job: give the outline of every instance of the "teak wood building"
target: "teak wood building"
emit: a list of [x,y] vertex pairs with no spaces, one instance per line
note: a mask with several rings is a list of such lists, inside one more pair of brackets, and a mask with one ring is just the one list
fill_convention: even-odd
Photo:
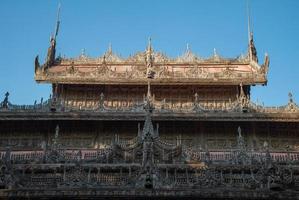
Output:
[[147,197],[248,198],[299,198],[299,109],[289,93],[289,101],[286,105],[278,107],[268,107],[254,103],[250,99],[250,87],[257,85],[266,85],[270,58],[266,55],[263,63],[259,64],[252,34],[250,36],[247,55],[231,59],[223,58],[216,53],[207,59],[196,56],[188,47],[184,54],[177,58],[171,58],[153,50],[150,40],[145,50],[127,58],[118,57],[110,47],[102,57],[91,58],[83,54],[76,58],[67,58],[56,56],[56,34],[51,39],[45,63],[41,65],[37,56],[35,60],[35,80],[39,83],[52,84],[52,96],[46,101],[36,102],[32,105],[15,105],[10,102],[8,92],[0,106],[0,155],[1,159],[0,184],[0,198],[89,198],[124,197],[128,198]]

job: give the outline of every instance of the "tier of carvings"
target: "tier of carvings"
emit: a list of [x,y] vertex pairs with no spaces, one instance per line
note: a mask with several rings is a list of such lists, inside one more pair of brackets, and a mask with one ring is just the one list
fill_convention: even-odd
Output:
[[9,189],[9,191],[50,189],[59,190],[80,188],[85,187],[89,189],[103,189],[116,190],[120,187],[128,189],[150,190],[180,190],[182,187],[186,189],[199,189],[203,190],[213,188],[229,190],[250,191],[279,191],[287,190],[292,193],[299,189],[299,167],[299,152],[270,152],[266,141],[262,151],[253,151],[248,148],[240,127],[236,138],[236,146],[232,151],[226,152],[199,151],[191,147],[186,147],[179,136],[174,144],[160,139],[158,126],[154,127],[151,116],[154,109],[151,98],[147,98],[144,108],[146,113],[143,129],[139,128],[136,138],[128,140],[121,139],[116,134],[110,145],[99,149],[72,150],[64,148],[61,142],[60,127],[56,127],[54,135],[49,145],[44,145],[42,151],[13,151],[9,148],[1,153],[0,189]]
[[[36,80],[40,81],[47,80],[64,80],[99,81],[103,80],[116,81],[124,80],[128,81],[137,80],[146,80],[146,76],[148,68],[148,58],[150,58],[151,68],[154,79],[186,79],[196,81],[211,81],[224,80],[245,79],[253,83],[255,82],[264,83],[267,81],[267,75],[269,64],[269,59],[267,55],[264,63],[260,66],[255,62],[250,61],[248,56],[243,56],[233,59],[227,59],[223,58],[216,53],[212,56],[210,58],[204,59],[193,54],[190,49],[187,49],[185,53],[177,58],[170,58],[159,52],[154,52],[150,44],[145,52],[139,52],[125,59],[113,53],[110,48],[102,57],[96,58],[91,58],[83,54],[76,58],[69,59],[60,57],[57,58],[54,65],[46,67],[45,65],[40,66],[37,58],[36,60],[35,75]],[[236,69],[239,66],[246,66],[251,68],[251,71],[244,71]],[[56,68],[62,68],[59,70],[52,70]],[[216,69],[211,71],[210,68]]]
[[[274,107],[268,107],[255,103],[250,100],[249,96],[245,94],[241,85],[241,94],[233,101],[212,101],[204,102],[199,99],[199,95],[195,93],[192,101],[186,102],[187,101],[181,102],[179,101],[175,102],[164,99],[159,101],[155,99],[154,94],[152,103],[154,104],[155,110],[154,112],[168,113],[190,113],[213,112],[241,112],[264,113],[299,113],[299,106],[294,102],[292,94],[289,92],[289,101],[287,105]],[[68,100],[56,98],[50,96],[49,100],[44,101],[42,98],[40,102],[35,101],[33,105],[16,105],[9,102],[9,93],[6,93],[4,99],[0,104],[0,111],[25,111],[23,110],[32,111],[53,111],[62,112],[77,111],[100,112],[143,112],[143,107],[145,103],[145,98],[143,102],[137,101],[135,102],[131,99],[116,101],[114,99],[114,105],[106,98],[104,93],[100,93],[98,101],[88,102],[87,100],[78,102],[74,100]]]

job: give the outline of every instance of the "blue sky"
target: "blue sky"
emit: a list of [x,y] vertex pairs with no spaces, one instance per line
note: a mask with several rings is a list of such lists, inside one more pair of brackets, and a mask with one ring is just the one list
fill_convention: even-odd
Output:
[[[123,56],[127,56],[137,51],[142,51],[146,48],[147,38],[151,35],[153,44],[155,50],[164,52],[170,56],[177,56],[183,53],[188,42],[193,52],[203,57],[211,55],[215,47],[219,54],[225,57],[235,57],[247,51],[247,21],[246,0],[153,0],[149,1],[141,0],[111,0],[107,1],[93,0],[84,1],[80,0],[0,0],[0,99],[7,90],[11,93],[10,99],[11,103],[26,104],[31,104],[42,97],[47,98],[50,93],[50,86],[45,84],[36,84],[34,80],[34,59],[36,55],[40,55],[40,61],[44,60],[49,43],[49,38],[54,29],[58,2],[61,2],[61,25],[57,43],[57,53],[69,57],[78,56],[83,48],[87,54],[94,57],[104,54],[110,42],[115,52]],[[299,44],[298,40],[299,32],[299,0],[251,0],[251,14],[254,36],[260,62],[262,62],[266,51],[270,56],[270,71],[268,77],[268,85],[252,87],[252,100],[256,101],[257,98],[266,105],[282,105],[287,103],[289,91],[293,92],[295,100],[299,101],[299,66],[297,62],[299,55]]]

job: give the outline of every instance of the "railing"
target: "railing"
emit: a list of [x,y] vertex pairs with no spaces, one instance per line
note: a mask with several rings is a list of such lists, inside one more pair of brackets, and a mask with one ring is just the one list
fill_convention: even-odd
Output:
[[[271,113],[299,113],[299,107],[291,97],[287,105],[276,107],[267,107],[263,105],[260,105],[251,101],[246,97],[245,101],[240,99],[225,101],[207,101],[203,100],[185,101],[184,102],[178,101],[173,102],[165,99],[158,101],[153,98],[151,101],[155,109],[154,112],[172,112],[183,113],[212,112],[242,112],[246,109],[246,112]],[[18,105],[12,104],[6,99],[0,103],[0,111],[27,111],[46,112],[50,111],[63,112],[79,111],[98,112],[144,112],[145,98],[143,102],[137,101],[135,102],[131,100],[123,100],[119,103],[112,105],[110,99],[104,99],[103,95],[101,98],[97,103],[96,101],[89,103],[86,101],[69,101],[52,98],[48,100],[37,104],[36,102],[32,105]]]
[[[94,160],[98,158],[102,155],[107,155],[110,153],[109,149],[86,149],[84,150],[61,150],[66,160]],[[213,151],[209,152],[201,151],[195,152],[191,150],[184,149],[187,154],[199,161],[205,161],[208,159],[211,161],[226,161],[230,160],[234,158],[237,152],[227,151]],[[17,161],[31,161],[41,159],[45,156],[45,151],[11,151],[8,156],[10,160],[14,162]],[[269,154],[271,158],[274,162],[299,161],[299,152],[270,152]],[[250,158],[261,159],[266,157],[266,152],[245,152]],[[0,156],[1,160],[5,160],[7,158],[6,155],[9,152],[1,151]]]

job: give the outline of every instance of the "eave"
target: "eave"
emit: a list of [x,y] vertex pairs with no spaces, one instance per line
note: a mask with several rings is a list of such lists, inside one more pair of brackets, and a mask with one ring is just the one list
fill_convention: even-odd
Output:
[[[74,111],[68,112],[51,112],[23,111],[0,111],[0,121],[31,121],[54,120],[64,120],[97,121],[143,121],[145,116],[145,112],[113,112],[109,113],[101,112]],[[218,121],[233,122],[237,121],[248,122],[299,122],[299,113],[254,113],[232,112],[189,113],[156,113],[154,112],[152,117],[154,121]]]

